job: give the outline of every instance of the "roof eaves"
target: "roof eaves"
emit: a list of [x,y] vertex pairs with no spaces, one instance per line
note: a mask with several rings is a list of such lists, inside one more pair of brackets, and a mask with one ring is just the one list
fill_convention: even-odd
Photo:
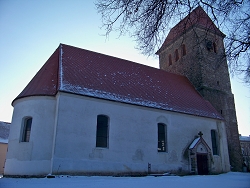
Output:
[[[160,103],[153,101],[147,100],[140,98],[132,98],[127,96],[121,95],[115,93],[111,93],[103,91],[95,90],[87,88],[83,88],[79,89],[73,91],[72,89],[73,87],[67,84],[66,84],[64,88],[60,90],[62,92],[74,94],[83,96],[90,97],[112,101],[134,105],[162,110],[166,110],[167,111],[180,113],[190,115],[209,118],[216,119],[224,120],[222,116],[219,116],[219,114],[213,113],[215,109],[211,109],[211,105],[207,105],[207,107],[213,112],[210,112],[210,113],[205,110],[204,111],[190,108],[185,108],[178,106],[172,106],[174,105],[169,106],[169,104],[165,103]],[[210,102],[205,101],[208,103]]]

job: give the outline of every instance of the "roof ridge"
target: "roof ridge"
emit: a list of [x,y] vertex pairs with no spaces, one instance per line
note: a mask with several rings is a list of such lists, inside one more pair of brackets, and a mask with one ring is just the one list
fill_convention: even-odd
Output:
[[147,65],[140,63],[130,60],[126,59],[111,55],[108,55],[103,53],[90,50],[81,48],[79,47],[77,47],[65,44],[60,44],[66,46],[67,46],[71,48],[75,48],[81,50],[87,51],[88,52],[95,53],[101,55],[103,55],[109,57],[114,58],[125,61],[132,63],[137,64],[148,67],[156,69],[160,69],[159,68],[148,66],[150,65]]
[[57,90],[61,90],[62,86],[63,88],[63,82],[62,84],[63,77],[62,62],[63,56],[62,58],[63,54],[63,49],[62,49],[64,44],[60,43],[59,47],[57,48],[59,48],[59,52],[58,57],[59,55],[58,68],[58,83]]
[[[79,47],[77,47],[70,45],[60,43],[61,48],[63,49],[63,46],[67,46],[68,47],[77,49],[88,52],[97,54],[108,57],[117,59],[118,60],[126,61],[130,63],[145,67],[149,68],[150,69],[154,69],[158,71],[165,72],[166,72],[166,71],[156,67],[154,67],[140,63],[130,60],[121,58],[119,57],[114,56],[105,54],[103,53],[90,50],[81,48]],[[183,75],[170,72],[168,72],[168,74],[172,74],[180,77],[187,77]],[[62,60],[63,58],[63,52],[62,54]]]

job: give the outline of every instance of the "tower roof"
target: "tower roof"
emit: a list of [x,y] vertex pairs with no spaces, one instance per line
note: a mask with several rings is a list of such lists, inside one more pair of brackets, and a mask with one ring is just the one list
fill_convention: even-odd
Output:
[[225,37],[225,35],[219,30],[211,19],[203,9],[199,6],[195,9],[183,19],[176,25],[172,28],[167,36],[167,37],[161,47],[156,53],[157,54],[163,49],[167,46],[169,45],[181,35],[194,28],[194,27],[198,27],[205,30],[219,35],[223,37]]
[[137,105],[142,106],[177,112],[206,117],[219,119],[223,119],[219,113],[214,109],[210,103],[204,100],[185,76],[178,75],[154,68],[129,61],[98,53],[70,46],[62,44],[60,45],[21,93],[17,97],[14,101],[21,98],[31,96],[55,96],[59,91],[102,99]]

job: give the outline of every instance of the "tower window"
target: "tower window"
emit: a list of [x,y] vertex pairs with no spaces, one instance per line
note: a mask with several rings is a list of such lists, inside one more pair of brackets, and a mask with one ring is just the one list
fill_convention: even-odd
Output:
[[213,45],[212,41],[208,40],[206,42],[206,46],[208,51],[212,51],[213,49]]
[[168,64],[169,66],[172,65],[172,57],[170,53],[168,56]]
[[216,54],[217,52],[217,46],[215,42],[213,42],[213,50]]
[[170,53],[169,56],[169,66],[172,65],[172,58]]
[[209,40],[206,40],[206,46],[208,51],[212,52],[217,53],[217,47],[216,43]]
[[96,147],[100,147],[107,148],[108,146],[108,130],[109,128],[108,123],[109,119],[108,116],[102,115],[98,115],[97,118],[97,123],[96,140]]
[[182,52],[182,56],[185,56],[186,54],[186,48],[185,44],[182,44],[182,48],[181,46]]
[[25,118],[24,120],[22,133],[21,138],[21,142],[29,142],[30,138],[31,130],[32,122],[32,118],[28,117],[29,118]]
[[176,49],[175,52],[175,61],[178,61],[179,60],[179,56],[178,49]]
[[166,125],[162,123],[158,123],[158,152],[166,152]]

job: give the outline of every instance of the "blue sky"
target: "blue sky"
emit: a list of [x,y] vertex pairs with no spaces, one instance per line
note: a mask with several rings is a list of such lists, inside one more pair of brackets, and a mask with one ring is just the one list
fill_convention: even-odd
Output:
[[[10,105],[13,100],[24,88],[59,45],[61,43],[70,45],[129,60],[154,67],[158,67],[158,56],[148,57],[142,55],[135,48],[135,42],[128,36],[117,37],[119,33],[111,33],[108,39],[102,35],[106,32],[102,28],[101,15],[98,14],[93,1],[73,0],[35,0],[0,0],[0,121],[11,122],[13,107]],[[243,135],[250,135],[250,89],[245,86],[236,78],[231,79],[232,85],[232,90],[235,96],[235,101],[239,128],[239,132]]]

